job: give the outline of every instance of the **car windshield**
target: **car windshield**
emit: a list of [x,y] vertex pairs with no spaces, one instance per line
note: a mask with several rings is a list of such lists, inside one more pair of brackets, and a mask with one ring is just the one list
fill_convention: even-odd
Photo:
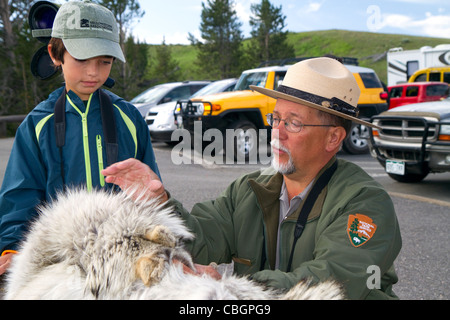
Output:
[[254,73],[245,73],[241,75],[237,84],[236,85],[235,90],[250,90],[249,86],[252,85],[260,87],[264,87],[265,85],[268,73],[266,72],[258,72]]
[[143,92],[131,100],[130,102],[134,104],[145,103],[157,103],[170,89],[169,87],[161,86],[154,86]]
[[382,85],[376,74],[372,72],[359,72],[360,76],[364,84],[365,88],[380,88],[383,86]]

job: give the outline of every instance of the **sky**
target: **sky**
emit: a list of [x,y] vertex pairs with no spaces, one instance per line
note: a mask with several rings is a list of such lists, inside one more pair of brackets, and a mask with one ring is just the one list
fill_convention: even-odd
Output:
[[[282,11],[286,18],[286,30],[293,32],[300,32],[335,29],[370,32],[436,37],[450,39],[450,0],[306,0],[269,0],[276,7],[282,6]],[[188,33],[193,34],[197,39],[201,39],[199,28],[201,20],[202,2],[206,4],[207,0],[140,0],[139,4],[146,14],[140,20],[133,23],[129,30],[134,37],[140,41],[150,44],[161,44],[164,39],[166,44],[189,44]],[[250,37],[250,29],[249,22],[251,14],[250,5],[256,3],[260,4],[261,0],[235,0],[235,8],[238,18],[243,24],[241,29],[245,37]]]

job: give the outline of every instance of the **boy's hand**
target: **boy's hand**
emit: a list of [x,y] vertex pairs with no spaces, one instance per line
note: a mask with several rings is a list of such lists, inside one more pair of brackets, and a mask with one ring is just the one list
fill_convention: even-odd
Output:
[[0,275],[1,275],[6,272],[7,268],[10,266],[12,259],[12,258],[14,254],[13,253],[9,253],[0,257]]

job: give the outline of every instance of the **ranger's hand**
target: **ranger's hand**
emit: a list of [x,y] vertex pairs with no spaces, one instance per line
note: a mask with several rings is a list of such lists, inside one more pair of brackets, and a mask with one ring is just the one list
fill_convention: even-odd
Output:
[[163,202],[167,201],[168,197],[163,185],[158,176],[147,165],[136,159],[132,158],[116,163],[103,170],[102,173],[105,177],[105,181],[108,183],[112,183],[117,185],[124,191],[132,195],[134,199],[138,199],[144,201],[160,197],[162,203]]
[[174,260],[175,263],[179,263],[182,265],[184,273],[189,274],[200,276],[204,274],[205,274],[211,277],[216,280],[220,280],[222,277],[220,273],[216,270],[217,264],[213,263],[207,266],[206,265],[194,264],[194,266],[196,270],[192,270],[191,268],[181,262],[177,260]]

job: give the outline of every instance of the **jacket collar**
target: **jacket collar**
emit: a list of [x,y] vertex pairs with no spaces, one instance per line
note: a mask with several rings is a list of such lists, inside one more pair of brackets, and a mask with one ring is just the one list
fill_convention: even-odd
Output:
[[[86,102],[80,99],[78,95],[76,95],[71,89],[67,94],[70,99],[75,105],[82,113],[85,113],[87,109],[87,103],[89,102]],[[90,106],[89,110],[91,110],[97,106],[99,106],[98,99],[98,90],[92,94],[89,100],[90,102]],[[66,101],[66,112],[75,112],[71,104]]]

